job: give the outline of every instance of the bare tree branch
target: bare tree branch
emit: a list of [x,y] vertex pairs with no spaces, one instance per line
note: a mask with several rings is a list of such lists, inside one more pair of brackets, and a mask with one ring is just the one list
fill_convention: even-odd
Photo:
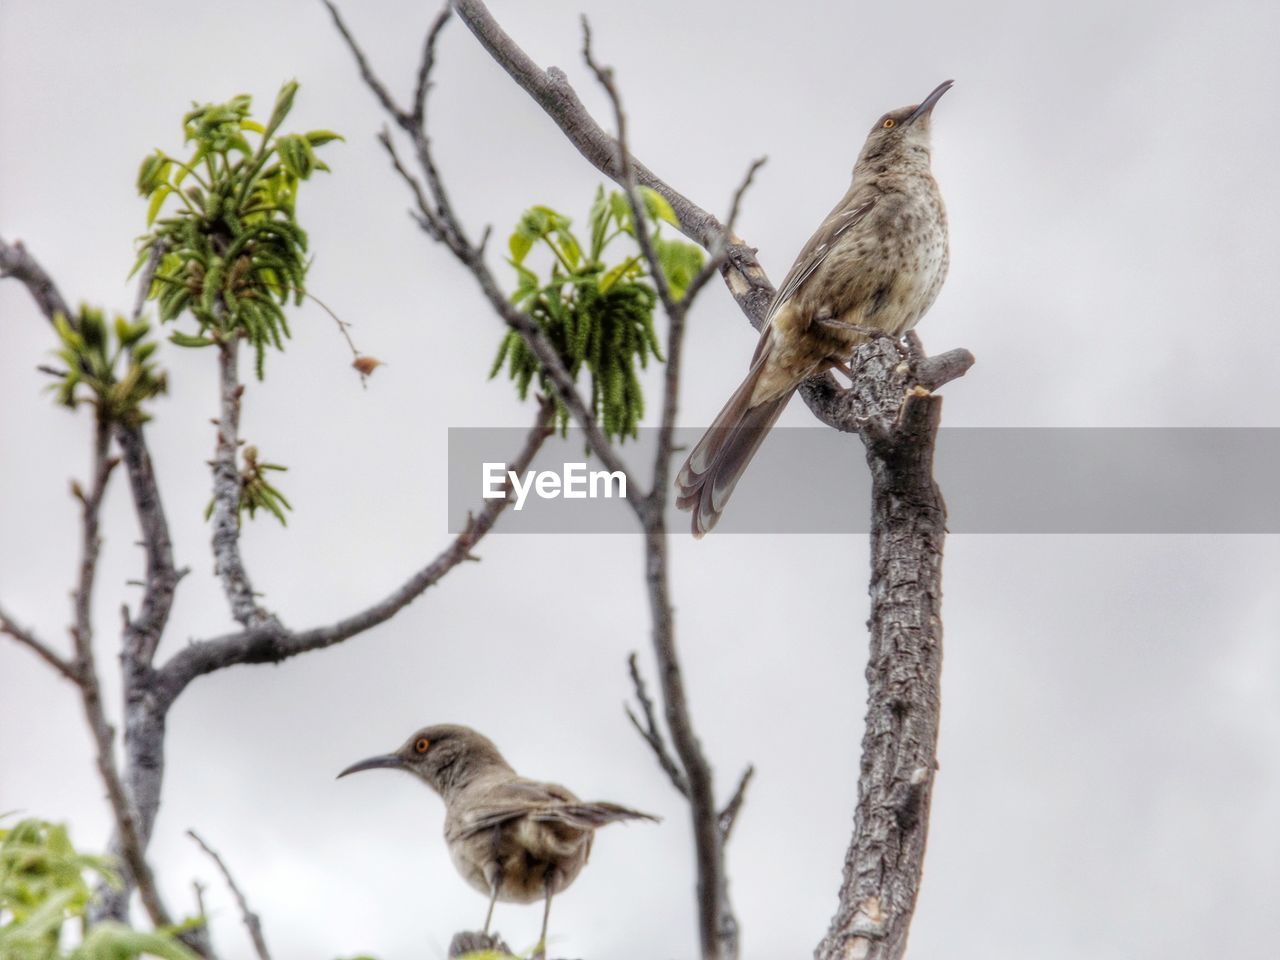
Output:
[[136,515],[142,536],[141,544],[145,553],[144,594],[136,617],[126,617],[124,636],[125,656],[130,668],[140,670],[149,667],[167,624],[177,585],[185,571],[175,569],[172,542],[157,480],[141,426],[118,424],[114,426],[114,436],[121,450]]
[[727,884],[711,769],[695,732],[678,656],[668,578],[667,539],[662,510],[650,511],[645,527],[646,580],[653,623],[652,634],[667,728],[688,782],[697,869],[697,894],[701,953],[704,960],[735,960],[738,954],[739,928],[728,899]]
[[7,634],[22,645],[28,647],[44,660],[66,679],[78,684],[79,679],[73,664],[54,650],[51,646],[39,639],[33,630],[23,627],[6,611],[0,606],[0,633]]
[[724,233],[720,239],[712,244],[707,262],[689,284],[684,300],[689,303],[714,276],[723,270],[742,202],[746,192],[754,181],[755,174],[767,162],[767,158],[762,156],[752,161],[747,172],[734,192],[731,202],[729,215],[725,223]]
[[942,645],[941,575],[946,526],[945,504],[932,476],[933,454],[943,401],[917,382],[924,378],[916,367],[936,363],[930,381],[962,374],[973,361],[966,350],[904,364],[896,344],[881,340],[865,346],[857,354],[858,373],[843,403],[859,402],[860,417],[839,424],[861,433],[872,478],[870,662],[867,670],[868,694],[854,830],[848,850],[838,906],[829,930],[815,952],[816,960],[901,960],[921,881],[937,749]]
[[665,740],[657,722],[653,701],[649,696],[638,665],[636,653],[632,652],[628,658],[628,666],[635,694],[645,719],[643,726],[628,705],[623,705],[628,717],[640,736],[648,743],[661,767],[668,776],[676,790],[686,799],[689,795],[689,788],[682,769],[668,751]]
[[235,881],[221,856],[213,849],[193,830],[188,829],[187,834],[216,864],[237,903],[243,922],[251,937],[256,955],[261,960],[271,960],[270,954],[267,948],[259,916],[250,909],[247,899]]
[[[488,499],[479,513],[471,518],[466,528],[436,557],[383,600],[336,623],[303,631],[291,631],[276,623],[252,627],[237,633],[192,643],[174,655],[157,673],[158,688],[163,704],[170,704],[192,680],[199,676],[237,664],[277,662],[304,653],[334,645],[388,620],[442,578],[460,562],[476,559],[471,551],[489,531],[514,495],[509,477],[505,486],[506,498]],[[544,401],[520,453],[511,463],[511,469],[519,476],[528,468],[545,440],[553,431],[551,424],[553,407]]]
[[744,771],[730,800],[720,812],[718,822],[723,841],[727,841],[737,820],[738,815],[745,800],[746,791],[755,773],[755,765],[749,765]]
[[0,238],[0,278],[13,277],[25,285],[46,319],[51,322],[56,315],[61,314],[70,320],[74,318],[73,313],[51,278],[27,251],[20,240],[10,244]]
[[652,280],[668,316],[673,318],[682,311],[672,294],[668,281],[658,259],[648,225],[644,205],[638,193],[627,140],[626,117],[611,67],[602,67],[594,59],[591,46],[592,35],[588,19],[584,13],[581,17],[583,39],[582,54],[585,62],[595,75],[613,106],[616,130],[616,161],[620,171],[620,181],[631,208],[635,237],[644,257]]
[[[149,669],[168,620],[178,582],[186,571],[175,569],[172,541],[158,483],[141,425],[115,424],[114,436],[121,449],[145,554],[144,593],[137,618],[125,617],[124,634],[124,650],[127,695],[141,684],[142,672]],[[164,243],[160,241],[152,245],[149,257],[140,275],[133,316],[135,322],[140,319],[159,263],[165,252]]]
[[92,597],[101,542],[99,531],[99,512],[111,473],[119,461],[109,459],[110,427],[99,415],[95,431],[93,460],[94,478],[90,492],[80,495],[82,507],[82,538],[80,571],[74,596],[74,624],[71,631],[76,653],[75,668],[86,718],[95,742],[97,767],[105,786],[114,816],[121,853],[151,920],[157,927],[170,926],[172,922],[162,902],[153,876],[144,854],[145,844],[141,838],[136,813],[117,770],[114,757],[114,731],[106,718],[92,646]]

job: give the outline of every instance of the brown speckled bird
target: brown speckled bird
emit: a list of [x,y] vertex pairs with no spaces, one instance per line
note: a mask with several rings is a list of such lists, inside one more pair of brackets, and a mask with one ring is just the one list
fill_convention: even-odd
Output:
[[946,276],[949,258],[946,217],[943,202],[930,169],[930,129],[932,108],[953,83],[946,80],[920,103],[886,113],[874,125],[854,166],[851,187],[806,244],[777,291],[747,375],[681,468],[676,481],[678,507],[692,510],[692,532],[699,538],[715,526],[740,476],[800,383],[833,367],[846,367],[856,348],[878,333],[898,338],[914,326],[935,300]]
[[483,931],[487,936],[496,901],[524,903],[545,899],[541,943],[545,944],[551,898],[571,884],[587,862],[595,829],[615,821],[638,819],[654,821],[658,818],[608,802],[581,802],[571,791],[559,785],[534,781],[517,775],[490,740],[469,727],[445,724],[421,728],[395,753],[372,757],[347,767],[338,776],[376,768],[403,769],[418,776],[443,798],[446,809],[444,834],[451,858],[460,874],[470,885],[490,898]]

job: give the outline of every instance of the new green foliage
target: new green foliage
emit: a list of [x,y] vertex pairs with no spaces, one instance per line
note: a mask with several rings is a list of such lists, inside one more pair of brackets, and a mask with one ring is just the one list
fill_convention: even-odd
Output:
[[[192,155],[182,161],[158,149],[142,161],[136,184],[141,195],[150,198],[147,221],[151,231],[143,236],[135,273],[158,246],[162,253],[148,296],[157,301],[161,321],[171,321],[188,311],[199,325],[195,334],[175,330],[170,339],[181,347],[200,347],[244,337],[255,349],[257,374],[261,380],[266,346],[281,349],[290,332],[284,308],[291,297],[299,304],[305,293],[307,236],[295,217],[299,183],[326,167],[314,150],[340,136],[324,129],[303,134],[276,134],[293,104],[297,82],[284,84],[265,127],[250,119],[251,97],[241,95],[226,103],[196,106],[183,118],[184,142],[194,144]],[[157,219],[167,203],[172,215]]]
[[[246,511],[252,521],[260,508],[277,518],[282,525],[288,525],[284,511],[294,509],[281,491],[267,480],[268,472],[286,472],[288,467],[278,464],[259,461],[257,447],[250,445],[243,450],[244,467],[240,473],[240,499],[238,505],[238,517],[242,520]],[[211,519],[216,501],[211,500],[205,510],[205,520]]]
[[[547,206],[534,206],[524,212],[509,240],[510,262],[517,272],[517,286],[511,302],[534,319],[554,346],[575,382],[584,368],[591,378],[591,410],[607,436],[619,439],[635,436],[645,408],[638,372],[647,367],[649,357],[664,361],[654,325],[654,311],[658,298],[637,245],[631,206],[623,193],[599,187],[588,217],[588,233],[586,245],[571,229],[572,220]],[[657,259],[675,299],[680,299],[702,264],[702,252],[694,245],[661,235],[662,222],[679,226],[671,206],[655,191],[639,188]],[[523,400],[536,376],[540,392],[554,396],[543,367],[517,331],[511,330],[503,337],[490,372],[491,379],[505,367]],[[526,264],[529,254],[540,244],[551,252],[549,275],[545,279]],[[612,264],[605,258],[612,243],[622,235],[631,238],[630,252]],[[570,414],[557,399],[557,425],[564,430]]]
[[56,353],[66,366],[65,371],[59,371],[60,380],[53,386],[58,402],[72,408],[86,402],[95,406],[99,419],[135,426],[150,418],[140,407],[144,401],[166,391],[166,375],[158,369],[152,357],[158,343],[147,338],[151,325],[143,319],[134,323],[119,315],[109,325],[101,311],[83,305],[74,321],[58,313],[53,320],[60,343]]
[[[170,960],[198,960],[197,956],[175,938],[172,931],[143,932],[110,922],[87,927],[84,917],[92,892],[87,874],[94,874],[114,886],[119,882],[108,858],[78,853],[70,842],[65,827],[28,818],[7,829],[0,828],[0,956],[7,960],[132,960],[146,956]],[[64,926],[72,924],[83,933],[79,945],[67,951],[61,945]]]

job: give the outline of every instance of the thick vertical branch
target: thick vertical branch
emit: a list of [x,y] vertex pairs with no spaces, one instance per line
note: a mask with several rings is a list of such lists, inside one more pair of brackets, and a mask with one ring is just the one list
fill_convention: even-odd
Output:
[[938,739],[942,650],[941,579],[946,507],[932,476],[933,451],[942,401],[918,387],[909,392],[895,425],[867,442],[867,459],[872,475],[871,604],[867,715],[862,750],[854,835],[847,853],[838,909],[816,953],[817,960],[899,960],[904,954],[922,873]]
[[666,529],[662,511],[652,510],[645,524],[646,583],[653,622],[653,641],[665,718],[672,742],[685,775],[695,844],[699,937],[703,960],[732,960],[738,956],[739,928],[728,898],[728,885],[711,768],[694,731],[677,650],[668,581]]
[[267,624],[273,619],[269,613],[258,606],[240,551],[239,507],[241,496],[241,480],[236,461],[239,444],[240,403],[244,388],[238,381],[238,340],[219,343],[220,412],[213,468],[212,546],[215,559],[215,571],[221,580],[233,617],[246,628]]

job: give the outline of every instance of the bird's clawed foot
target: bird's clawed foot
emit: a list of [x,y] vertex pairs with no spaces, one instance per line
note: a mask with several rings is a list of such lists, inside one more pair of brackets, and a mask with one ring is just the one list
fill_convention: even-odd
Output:
[[512,952],[499,935],[470,931],[464,931],[454,935],[447,954],[449,958],[459,958],[481,952],[492,952],[502,956],[513,956]]
[[830,368],[839,371],[849,379],[851,386],[855,379],[855,374],[851,367],[847,362],[841,361],[830,361]]
[[897,341],[900,353],[910,362],[913,368],[927,358],[922,340],[914,330],[909,330],[902,340]]

